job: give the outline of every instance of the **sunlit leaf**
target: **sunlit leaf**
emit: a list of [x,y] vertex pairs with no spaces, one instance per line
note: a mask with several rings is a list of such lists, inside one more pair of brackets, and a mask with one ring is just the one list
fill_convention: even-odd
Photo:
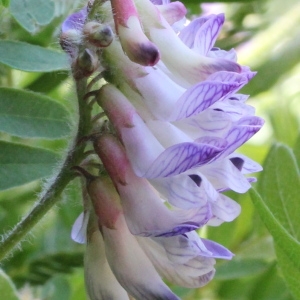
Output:
[[20,300],[20,298],[18,297],[16,289],[13,284],[9,277],[0,269],[0,283],[1,299],[10,300]]
[[0,88],[0,130],[7,133],[18,136],[23,137],[46,138],[51,139],[60,138],[69,134],[69,130],[68,119],[69,115],[67,110],[60,104],[45,96],[35,93],[21,90],[6,88]]
[[38,26],[46,25],[51,22],[54,16],[55,10],[54,2],[51,0],[46,1],[42,0],[10,0],[10,12],[19,23],[23,27],[30,32],[34,32],[40,27]]
[[64,53],[34,45],[23,42],[18,41],[0,40],[0,62],[15,69],[31,72],[51,72],[51,71],[68,69],[68,61],[67,57]]
[[298,287],[298,283],[300,279],[300,252],[299,227],[300,223],[299,216],[299,202],[298,204],[300,182],[299,171],[297,163],[294,155],[290,148],[282,145],[275,145],[271,150],[264,165],[265,170],[260,182],[260,189],[262,197],[252,189],[251,193],[252,199],[262,219],[272,235],[276,246],[276,252],[278,259],[279,266],[281,267],[285,280],[292,293],[298,298],[300,294]]
[[299,172],[296,160],[291,149],[283,145],[274,145],[272,148],[264,164],[264,170],[259,182],[259,190],[264,201],[270,211],[279,224],[293,237],[300,240],[300,217],[299,219],[300,212],[299,199],[300,183]]
[[52,173],[54,165],[58,162],[59,156],[53,152],[43,149],[31,147],[19,144],[0,141],[0,190],[6,189],[27,183],[37,179],[49,176]]

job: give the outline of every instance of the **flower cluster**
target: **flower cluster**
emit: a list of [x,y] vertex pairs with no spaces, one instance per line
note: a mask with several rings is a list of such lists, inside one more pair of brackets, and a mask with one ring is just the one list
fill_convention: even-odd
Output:
[[247,96],[237,93],[255,74],[247,68],[237,64],[235,50],[225,51],[213,46],[224,21],[223,14],[197,18],[185,26],[186,9],[181,2],[171,3],[167,0],[123,0],[95,1],[79,12],[70,16],[62,25],[61,44],[70,57],[74,76],[77,81],[97,71],[101,73],[106,82],[94,96],[113,128],[113,132],[101,132],[93,138],[94,149],[107,173],[100,177],[89,174],[79,168],[87,177],[86,191],[89,199],[85,205],[85,211],[74,224],[72,236],[77,242],[87,242],[85,262],[86,286],[91,299],[129,299],[128,294],[136,299],[179,299],[163,281],[161,277],[177,285],[193,288],[203,286],[213,278],[215,259],[231,259],[233,255],[230,251],[215,242],[201,238],[195,230],[205,225],[216,226],[233,220],[240,214],[240,205],[222,193],[228,189],[244,194],[255,179],[244,175],[262,170],[259,165],[245,156],[234,152],[261,128],[263,120],[255,116],[254,108],[246,104]]

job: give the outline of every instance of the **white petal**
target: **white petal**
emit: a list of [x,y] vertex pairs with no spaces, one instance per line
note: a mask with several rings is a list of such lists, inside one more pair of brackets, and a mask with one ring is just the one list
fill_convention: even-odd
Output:
[[147,256],[142,250],[134,236],[131,235],[127,227],[124,219],[120,216],[116,230],[113,230],[103,227],[103,233],[107,258],[111,269],[121,285],[125,288],[128,293],[138,300],[151,300],[155,299],[178,300],[180,299],[165,285]]
[[204,285],[213,278],[214,272],[214,268],[215,260],[212,258],[208,258],[199,256],[186,262],[185,264],[179,264],[171,262],[168,258],[164,247],[152,240],[143,238],[139,238],[138,240],[140,244],[152,262],[159,273],[166,279],[174,284],[185,287],[192,288],[200,287]]
[[212,184],[216,190],[225,190],[230,189],[236,192],[241,193],[245,193],[251,186],[247,180],[243,175],[234,165],[229,159],[224,159],[212,163],[208,165],[204,165],[201,169],[201,171]]
[[105,300],[109,299],[114,300],[130,300],[127,293],[118,282],[111,270],[106,258],[105,249],[103,239],[99,230],[96,227],[95,230],[91,233],[88,241],[84,258],[84,265],[86,289],[91,300]]
[[[210,220],[208,224],[213,226],[217,226],[223,222],[230,222],[234,220],[240,213],[241,209],[240,205],[236,202],[228,197],[224,195],[220,194],[218,199],[213,203],[212,204],[212,212],[216,219]],[[215,223],[213,222],[216,221]]]
[[74,241],[81,244],[85,244],[86,242],[86,237],[87,227],[89,219],[90,212],[89,211],[85,211],[80,214],[72,226],[71,237]]

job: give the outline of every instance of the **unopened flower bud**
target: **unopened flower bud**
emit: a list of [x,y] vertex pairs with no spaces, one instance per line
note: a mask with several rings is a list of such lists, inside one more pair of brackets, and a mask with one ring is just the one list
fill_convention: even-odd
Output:
[[77,78],[81,78],[90,76],[98,67],[99,65],[98,57],[97,56],[94,52],[89,49],[85,49],[84,51],[79,54],[74,66],[73,65],[74,71],[74,76]]
[[158,62],[160,58],[160,54],[158,49],[155,44],[149,41],[149,40],[144,33],[141,26],[136,8],[132,0],[111,0],[114,15],[116,30],[119,36],[122,47],[125,53],[126,53],[130,60],[141,65],[146,66],[154,66]]
[[113,40],[113,32],[110,26],[106,24],[101,24],[95,21],[92,21],[85,24],[83,29],[83,33],[85,37],[88,41],[89,42],[97,47],[106,47],[110,45]]
[[98,218],[98,223],[100,226],[104,226],[111,229],[115,229],[115,224],[119,217],[122,213],[122,208],[120,202],[119,196],[112,183],[108,178],[102,177],[96,177],[95,179],[88,181],[87,186],[87,190],[90,197],[94,206],[94,210]]

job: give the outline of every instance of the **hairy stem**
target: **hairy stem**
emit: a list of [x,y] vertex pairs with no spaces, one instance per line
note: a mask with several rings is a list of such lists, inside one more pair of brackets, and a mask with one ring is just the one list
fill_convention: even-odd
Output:
[[59,196],[67,185],[75,176],[74,172],[71,169],[73,166],[79,164],[84,154],[84,145],[78,145],[78,143],[85,135],[89,134],[91,125],[91,109],[84,100],[84,96],[86,92],[86,88],[87,84],[86,79],[81,79],[76,81],[76,86],[78,101],[78,109],[79,117],[77,131],[67,156],[60,169],[52,182],[41,195],[40,198],[30,212],[14,227],[12,231],[5,236],[3,238],[0,242],[0,260],[6,257],[24,238],[52,207],[57,203],[60,198]]

